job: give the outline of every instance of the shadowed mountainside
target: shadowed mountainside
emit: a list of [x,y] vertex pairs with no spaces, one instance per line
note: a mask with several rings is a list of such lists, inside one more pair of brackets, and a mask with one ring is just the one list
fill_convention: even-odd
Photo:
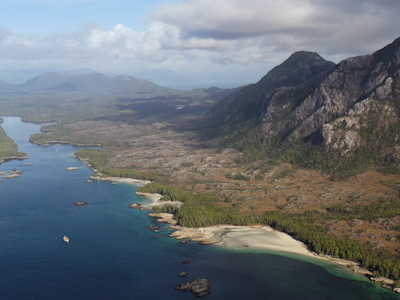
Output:
[[247,152],[249,160],[256,160],[268,154],[273,156],[282,155],[290,162],[304,167],[319,168],[326,172],[340,173],[344,176],[357,173],[374,163],[398,173],[400,161],[398,127],[400,100],[400,38],[391,44],[373,54],[349,58],[342,61],[337,65],[323,60],[318,54],[310,52],[297,52],[283,63],[272,70],[256,84],[242,88],[218,103],[203,115],[203,124],[214,129],[219,144],[224,147],[232,147]]

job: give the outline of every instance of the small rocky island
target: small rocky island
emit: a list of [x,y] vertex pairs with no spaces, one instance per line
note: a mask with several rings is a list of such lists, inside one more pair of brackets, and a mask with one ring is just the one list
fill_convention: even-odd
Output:
[[74,205],[81,206],[89,204],[86,202],[81,201],[82,202],[75,202]]
[[8,174],[4,176],[3,177],[3,178],[7,178],[10,179],[18,177],[20,177],[23,172],[23,171],[16,169],[15,169],[9,173],[0,172],[0,175]]
[[188,289],[198,297],[203,297],[211,293],[209,291],[210,281],[207,277],[203,279],[197,279],[192,281],[188,283],[181,284],[175,289],[180,290],[184,290]]
[[133,203],[135,204],[131,204],[129,207],[133,209],[140,207],[142,205],[139,203]]

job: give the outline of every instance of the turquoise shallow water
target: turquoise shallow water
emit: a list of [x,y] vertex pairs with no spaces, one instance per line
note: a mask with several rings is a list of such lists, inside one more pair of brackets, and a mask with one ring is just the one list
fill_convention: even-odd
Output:
[[[29,136],[39,131],[41,125],[22,123],[18,117],[4,117],[5,121],[2,127],[20,145],[20,150],[28,153],[30,158],[23,161],[14,160],[0,164],[0,170],[7,171],[17,168],[24,171],[21,178],[5,179],[0,185],[0,299],[195,299],[191,293],[173,290],[175,286],[190,280],[207,277],[211,279],[211,294],[205,299],[400,299],[398,295],[387,291],[359,276],[353,274],[344,268],[325,262],[292,254],[277,255],[272,252],[250,249],[227,249],[217,246],[202,246],[195,243],[183,244],[167,236],[171,230],[163,224],[159,234],[146,229],[150,225],[155,225],[154,220],[148,217],[145,212],[128,208],[131,203],[147,201],[136,196],[134,186],[125,184],[112,185],[108,182],[85,183],[92,172],[82,163],[67,156],[80,148],[67,145],[37,146],[28,142]],[[86,201],[89,205],[78,207],[72,205],[77,201]],[[64,233],[71,239],[70,244],[65,244],[62,240]],[[189,276],[182,279],[176,275],[184,270]],[[80,167],[78,171],[65,171],[70,166]],[[181,261],[191,260],[193,264],[183,265]],[[23,166],[30,161],[33,166]],[[154,237],[161,233],[161,238]]]

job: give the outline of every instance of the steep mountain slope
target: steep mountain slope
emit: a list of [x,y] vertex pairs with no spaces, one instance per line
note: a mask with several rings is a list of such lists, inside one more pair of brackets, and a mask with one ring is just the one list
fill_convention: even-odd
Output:
[[[388,111],[380,113],[388,114],[392,117],[398,99],[395,95],[398,91],[397,81],[400,64],[400,38],[394,43],[372,55],[361,56],[347,59],[338,64],[333,72],[323,80],[316,90],[309,96],[284,120],[278,122],[276,126],[277,130],[273,130],[274,118],[270,106],[266,106],[262,113],[264,137],[270,137],[289,132],[287,139],[288,144],[308,136],[321,129],[323,125],[330,122],[346,113],[353,115],[355,110],[358,114],[368,113],[371,104],[377,106],[373,110],[377,112],[383,109]],[[350,124],[345,126],[349,129]]]
[[240,87],[238,88],[222,89],[214,87],[213,87],[206,89],[203,91],[209,94],[202,99],[211,100],[217,102],[221,101],[222,100],[232,94],[239,89],[240,89]]
[[302,51],[294,53],[289,59],[273,69],[257,83],[244,87],[217,104],[207,113],[205,125],[210,127],[221,126],[226,130],[228,130],[238,123],[254,118],[259,118],[261,113],[270,102],[281,96],[291,96],[295,102],[312,93],[316,87],[321,81],[334,67],[334,63],[326,61],[316,53]]
[[[332,68],[332,63],[326,62],[315,53],[303,52],[293,54],[288,60],[272,70],[256,84],[243,88],[215,105],[206,115],[205,125],[215,126],[223,137],[223,144],[245,150],[250,141],[249,135],[263,145],[265,153],[285,153],[291,162],[310,167],[319,167],[328,172],[334,170],[346,173],[348,168],[352,170],[349,174],[354,173],[357,168],[376,162],[398,172],[400,160],[400,128],[398,124],[400,104],[400,38],[391,44],[371,55],[348,58]],[[252,120],[250,124],[244,122]]]

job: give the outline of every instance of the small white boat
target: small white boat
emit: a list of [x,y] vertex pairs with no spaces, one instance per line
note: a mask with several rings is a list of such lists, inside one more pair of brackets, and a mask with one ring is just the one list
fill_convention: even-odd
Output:
[[65,243],[69,243],[69,238],[68,237],[64,235],[63,240]]

